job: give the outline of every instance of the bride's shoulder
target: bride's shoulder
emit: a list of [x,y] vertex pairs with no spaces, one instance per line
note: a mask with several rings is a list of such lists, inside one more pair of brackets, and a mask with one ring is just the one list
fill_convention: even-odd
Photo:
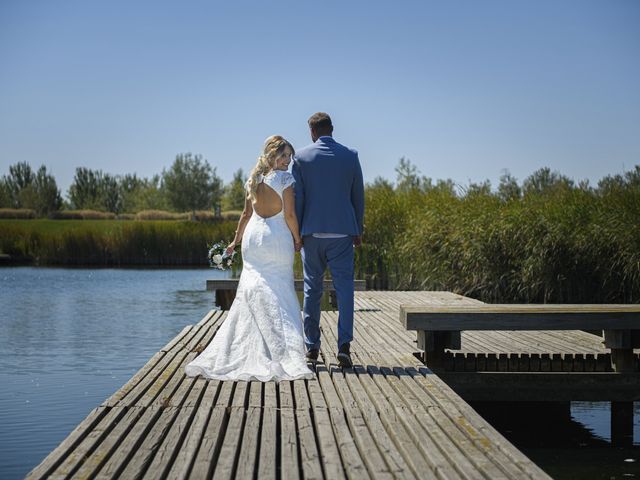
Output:
[[281,185],[285,188],[295,183],[294,177],[293,176],[290,172],[282,170],[277,170],[276,177]]

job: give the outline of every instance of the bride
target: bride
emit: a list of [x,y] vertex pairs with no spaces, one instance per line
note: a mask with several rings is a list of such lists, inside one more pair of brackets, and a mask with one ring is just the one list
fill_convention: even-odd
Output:
[[292,145],[281,136],[270,136],[265,142],[264,149],[245,186],[247,195],[244,209],[233,241],[226,250],[230,254],[238,242],[242,241],[243,268],[238,285],[236,297],[223,324],[207,348],[185,367],[186,374],[220,380],[269,381],[293,380],[303,378],[313,378],[313,374],[306,364],[300,308],[294,288],[293,271],[294,250],[299,251],[302,245],[294,204],[293,177],[287,170],[294,152]]

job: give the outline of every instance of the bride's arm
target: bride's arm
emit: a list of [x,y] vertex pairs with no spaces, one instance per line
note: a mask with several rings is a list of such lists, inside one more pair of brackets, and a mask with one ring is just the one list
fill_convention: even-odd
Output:
[[284,216],[288,227],[293,237],[296,251],[300,250],[302,246],[302,240],[299,231],[299,226],[295,210],[295,198],[293,186],[288,186],[283,192]]
[[251,198],[247,195],[245,199],[245,203],[244,208],[239,220],[238,225],[233,241],[229,244],[227,248],[226,253],[230,255],[237,244],[241,242],[244,232],[246,225],[251,217],[253,210]]

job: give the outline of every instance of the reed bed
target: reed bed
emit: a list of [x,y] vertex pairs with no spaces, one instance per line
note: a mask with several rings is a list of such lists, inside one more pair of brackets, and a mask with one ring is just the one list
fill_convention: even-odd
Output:
[[[367,280],[370,289],[448,290],[492,303],[619,303],[640,303],[640,184],[625,184],[611,189],[593,189],[566,185],[505,200],[490,191],[476,190],[459,196],[444,188],[398,190],[385,183],[367,186],[364,245],[356,253],[356,275]],[[103,220],[0,220],[0,250],[16,258],[49,265],[206,265],[207,243],[231,240],[237,224],[235,217],[241,212],[225,212],[223,218],[201,221],[156,219],[133,221]],[[297,276],[302,275],[298,254],[294,267]]]
[[32,219],[36,218],[36,214],[35,210],[29,209],[0,208],[0,219]]
[[180,220],[189,220],[189,213],[180,213],[172,212],[161,210],[144,210],[135,214],[135,220],[154,220],[158,221],[163,220],[169,220],[173,221]]
[[188,221],[142,221],[128,222],[103,220],[95,221],[34,220],[29,222],[2,220],[0,224],[0,251],[19,259],[42,265],[100,265],[109,266],[132,265],[165,266],[192,265],[207,265],[207,244],[220,239],[231,239],[236,226],[235,222],[204,223]]
[[50,213],[49,218],[57,220],[111,220],[116,219],[116,214],[112,212],[108,212],[93,210],[88,210],[62,210]]
[[374,288],[448,290],[492,303],[591,303],[610,302],[633,303],[640,300],[640,188],[610,192],[568,187],[505,201],[490,193],[476,193],[461,197],[437,190],[400,192],[386,186],[368,188],[364,248],[358,253],[356,267],[359,275],[368,279],[369,285]]

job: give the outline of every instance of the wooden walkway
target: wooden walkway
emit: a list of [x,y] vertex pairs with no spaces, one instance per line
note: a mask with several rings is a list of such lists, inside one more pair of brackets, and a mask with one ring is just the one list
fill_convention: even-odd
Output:
[[[604,346],[603,337],[586,332],[575,330],[550,330],[546,331],[462,331],[461,349],[450,349],[445,367],[446,371],[463,371],[546,372],[604,372],[611,371],[611,358],[609,350]],[[356,309],[363,311],[382,311],[399,310],[400,304],[421,304],[446,305],[483,304],[483,302],[447,292],[389,292],[367,291],[358,293],[356,300]],[[411,348],[416,351],[416,332],[405,330],[400,323],[389,325],[390,333]],[[636,364],[640,363],[640,349],[635,349]]]
[[322,360],[316,367],[316,380],[274,383],[205,381],[184,376],[184,368],[212,339],[227,313],[213,310],[195,326],[188,326],[152,358],[131,380],[96,409],[30,474],[28,478],[306,478],[323,479],[398,478],[497,479],[550,478],[473,410],[441,380],[414,357],[415,333],[403,330],[398,319],[398,305],[406,300],[439,303],[475,302],[470,299],[445,292],[356,292],[355,340],[351,346],[355,367],[344,371],[335,365],[337,312],[322,312]]

